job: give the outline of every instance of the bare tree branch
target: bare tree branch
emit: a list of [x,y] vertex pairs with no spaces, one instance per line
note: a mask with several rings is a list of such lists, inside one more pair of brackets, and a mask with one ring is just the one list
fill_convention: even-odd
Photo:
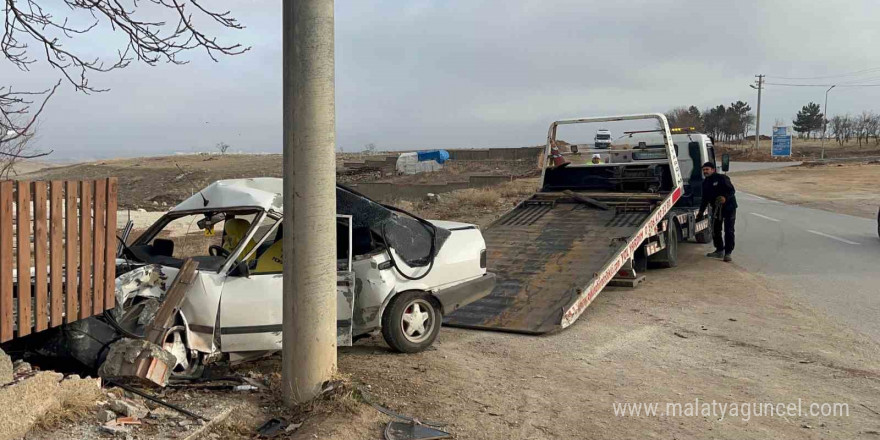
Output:
[[[70,17],[56,17],[41,7],[38,0],[4,0],[3,34],[0,40],[0,53],[25,72],[38,60],[30,55],[29,41],[42,48],[43,57],[48,64],[60,70],[67,81],[80,91],[89,92],[104,91],[88,84],[87,71],[104,72],[126,67],[134,60],[151,65],[164,61],[175,64],[184,64],[188,61],[177,58],[179,53],[192,49],[203,48],[212,60],[217,61],[219,55],[239,55],[251,49],[240,44],[224,44],[202,32],[194,22],[192,12],[226,28],[243,29],[242,25],[226,11],[216,12],[204,7],[198,0],[130,0],[124,5],[122,0],[62,0],[73,15],[84,13],[92,20],[87,24],[78,26],[71,23]],[[92,31],[102,23],[108,25],[113,31],[124,35],[127,40],[123,49],[117,51],[117,56],[107,61],[100,58],[87,58],[65,46],[64,41]],[[168,12],[178,22],[172,26],[161,20],[149,20],[141,18],[145,9]]]

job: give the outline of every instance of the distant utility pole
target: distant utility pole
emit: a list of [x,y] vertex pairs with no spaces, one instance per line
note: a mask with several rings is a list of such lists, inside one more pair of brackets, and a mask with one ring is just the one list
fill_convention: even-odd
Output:
[[758,150],[759,146],[760,134],[760,125],[761,103],[761,94],[763,86],[763,80],[765,75],[760,74],[756,76],[756,85],[750,85],[753,89],[757,89],[758,93],[757,104],[757,110],[755,130],[755,150]]
[[826,134],[827,124],[828,118],[827,120],[828,113],[827,115],[827,111],[828,93],[837,85],[832,85],[825,91],[825,100],[823,112],[823,130],[821,144],[821,159],[825,159],[825,150],[824,146]]
[[291,406],[311,400],[336,370],[336,248],[335,135],[334,18],[334,0],[283,0],[283,106],[284,168],[283,273],[282,389],[285,404]]

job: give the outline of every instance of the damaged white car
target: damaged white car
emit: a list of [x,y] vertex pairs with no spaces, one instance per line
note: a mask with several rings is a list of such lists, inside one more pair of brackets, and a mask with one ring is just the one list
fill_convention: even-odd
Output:
[[[186,293],[177,324],[165,336],[165,348],[177,357],[176,375],[195,375],[204,365],[225,357],[234,362],[281,349],[282,307],[282,180],[274,177],[217,181],[169,211],[122,252],[118,263],[117,308],[99,318],[101,323],[86,323],[93,338],[102,324],[110,325],[113,334],[131,337],[143,334],[186,257],[198,262],[197,278]],[[443,315],[487,295],[495,285],[495,276],[486,271],[486,247],[480,231],[475,225],[442,221],[427,221],[373,201],[345,187],[337,186],[337,270],[338,274],[337,315],[339,345],[350,345],[354,338],[380,329],[389,346],[401,352],[417,352],[430,346],[438,335]]]

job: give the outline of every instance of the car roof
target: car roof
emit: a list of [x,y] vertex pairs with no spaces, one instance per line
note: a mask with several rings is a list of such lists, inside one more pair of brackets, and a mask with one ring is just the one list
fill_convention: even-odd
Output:
[[269,211],[283,212],[283,178],[261,177],[259,178],[233,179],[221,180],[214,182],[173,208],[171,212],[199,210],[221,209],[248,207],[257,207]]

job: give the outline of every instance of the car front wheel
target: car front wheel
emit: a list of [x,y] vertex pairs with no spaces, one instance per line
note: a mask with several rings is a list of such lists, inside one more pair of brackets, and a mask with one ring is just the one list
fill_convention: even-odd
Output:
[[407,353],[413,353],[423,351],[435,341],[439,333],[442,319],[441,313],[430,295],[424,292],[412,291],[401,293],[393,297],[382,318],[382,330],[383,336],[388,345],[397,351]]

